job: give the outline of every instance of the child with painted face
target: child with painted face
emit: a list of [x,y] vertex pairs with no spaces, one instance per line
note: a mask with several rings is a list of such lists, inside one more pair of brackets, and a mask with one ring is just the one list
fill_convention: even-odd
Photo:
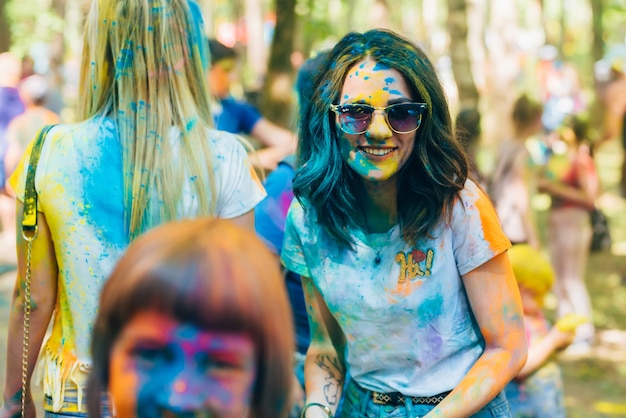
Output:
[[561,370],[554,358],[554,354],[570,345],[574,339],[578,326],[587,323],[589,319],[577,314],[572,314],[564,317],[551,326],[543,312],[544,300],[555,282],[555,273],[549,260],[538,250],[527,244],[517,244],[508,251],[516,279],[519,285],[524,313],[524,318],[528,348],[528,356],[527,361],[514,380],[507,384],[505,391],[514,418],[539,417],[564,418],[566,414],[564,403]]
[[291,353],[294,346],[291,313],[281,274],[270,252],[253,233],[237,227],[231,221],[204,219],[166,224],[150,231],[133,243],[118,264],[103,289],[92,338],[93,367],[88,390],[90,416],[99,418],[103,392],[108,390],[113,410],[118,418],[182,416],[232,418],[286,417],[288,392],[292,383]]
[[[394,33],[383,30],[349,34],[336,44],[324,65],[322,79],[309,104],[301,110],[297,171],[294,180],[295,199],[288,214],[281,258],[286,267],[302,276],[311,330],[311,341],[305,361],[306,402],[304,418],[331,417],[343,395],[342,417],[468,417],[509,417],[509,409],[502,390],[524,364],[526,349],[520,297],[506,251],[511,244],[502,231],[489,198],[467,176],[467,158],[454,135],[444,92],[434,67],[422,50]],[[352,378],[342,394],[342,386],[347,371]]]

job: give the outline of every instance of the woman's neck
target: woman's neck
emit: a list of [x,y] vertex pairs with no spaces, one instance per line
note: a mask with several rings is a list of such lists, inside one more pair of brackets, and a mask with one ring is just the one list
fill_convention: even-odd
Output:
[[363,206],[363,212],[365,216],[366,230],[367,233],[379,233],[386,232],[394,226],[397,222],[397,180],[395,176],[384,182],[379,182],[363,181],[363,189],[364,193]]

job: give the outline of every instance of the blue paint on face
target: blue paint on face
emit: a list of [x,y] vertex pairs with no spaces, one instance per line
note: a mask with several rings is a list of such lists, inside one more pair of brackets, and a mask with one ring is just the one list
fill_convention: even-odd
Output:
[[204,330],[192,324],[178,321],[167,315],[154,311],[144,311],[136,315],[125,327],[112,348],[109,390],[120,416],[136,416],[140,418],[149,418],[161,416],[165,413],[176,415],[208,414],[215,417],[236,418],[248,415],[256,373],[255,352],[253,342],[241,333],[221,333]]

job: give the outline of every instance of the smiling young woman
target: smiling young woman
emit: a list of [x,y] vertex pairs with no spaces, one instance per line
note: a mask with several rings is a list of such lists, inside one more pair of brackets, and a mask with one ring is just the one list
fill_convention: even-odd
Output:
[[[390,31],[376,30],[345,35],[328,55],[310,101],[301,108],[297,170],[293,185],[295,197],[287,218],[282,256],[283,265],[302,276],[311,330],[311,341],[305,361],[306,418],[333,416],[342,397],[341,416],[437,417],[507,417],[509,413],[502,389],[524,364],[526,352],[520,297],[506,251],[511,245],[502,231],[490,199],[467,176],[467,157],[454,135],[444,92],[432,63],[421,49]],[[346,375],[351,378],[343,391]]]

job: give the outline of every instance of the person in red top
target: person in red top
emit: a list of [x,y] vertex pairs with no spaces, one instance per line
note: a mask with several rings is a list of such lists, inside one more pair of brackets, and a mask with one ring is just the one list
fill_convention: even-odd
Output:
[[[562,317],[570,313],[576,313],[591,319],[592,313],[590,298],[584,280],[592,233],[589,216],[599,194],[599,180],[594,161],[586,144],[587,136],[587,122],[578,117],[573,117],[562,133],[562,139],[567,145],[567,152],[561,156],[555,156],[549,166],[549,174],[538,180],[538,189],[552,196],[552,203],[548,220],[550,253],[556,276],[554,292],[558,300],[557,317]],[[594,335],[594,328],[591,322],[578,327],[575,341],[567,350],[584,352],[590,350]]]

